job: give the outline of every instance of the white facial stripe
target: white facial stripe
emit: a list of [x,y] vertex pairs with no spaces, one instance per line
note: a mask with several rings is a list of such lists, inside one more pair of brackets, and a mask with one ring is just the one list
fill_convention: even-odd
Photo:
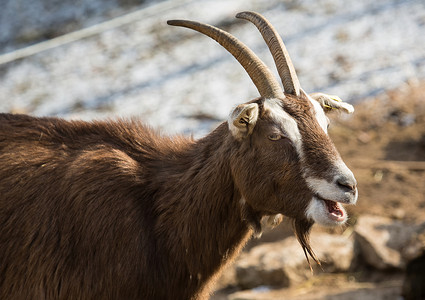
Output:
[[314,108],[315,112],[315,115],[318,122],[322,129],[327,133],[328,118],[326,116],[323,109],[319,103],[308,95],[307,95]]
[[264,103],[264,108],[269,111],[271,116],[275,122],[279,124],[285,131],[289,138],[295,146],[298,153],[302,158],[303,156],[302,146],[302,142],[301,135],[297,123],[294,118],[284,111],[281,105],[279,100],[275,99],[267,99]]
[[[322,198],[342,203],[355,204],[357,200],[357,192],[354,194],[344,191],[337,183],[337,179],[341,176],[352,177],[352,181],[355,181],[354,176],[341,159],[337,158],[334,165],[336,172],[333,182],[328,182],[327,180],[308,176],[305,168],[303,176],[312,192]],[[302,146],[302,137],[297,124],[294,118],[284,111],[280,101],[276,99],[266,99],[264,103],[264,107],[269,113],[274,122],[280,125],[295,146],[301,161],[304,157]],[[336,223],[328,218],[328,211],[323,201],[314,196],[306,211],[306,216],[323,225],[335,225]],[[326,134],[328,121],[323,110],[317,101],[310,99],[315,110],[317,121]]]

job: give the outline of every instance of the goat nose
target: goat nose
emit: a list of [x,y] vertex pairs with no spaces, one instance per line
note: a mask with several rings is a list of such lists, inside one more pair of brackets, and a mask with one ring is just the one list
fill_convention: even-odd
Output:
[[342,176],[337,179],[337,184],[340,188],[346,192],[354,193],[355,192],[357,187],[357,183],[354,177],[353,178],[345,177],[347,176]]

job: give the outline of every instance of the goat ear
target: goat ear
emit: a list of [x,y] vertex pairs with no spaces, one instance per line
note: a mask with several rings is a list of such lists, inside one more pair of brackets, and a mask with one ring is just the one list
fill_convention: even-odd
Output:
[[333,95],[329,95],[322,93],[313,93],[308,95],[315,100],[320,103],[325,112],[329,112],[333,110],[340,110],[346,113],[350,114],[354,112],[354,107],[351,105],[347,103],[342,101],[338,96]]
[[228,122],[230,131],[236,139],[241,140],[251,134],[254,128],[258,118],[258,114],[259,110],[258,104],[254,103],[244,104],[239,105],[234,109],[230,115]]

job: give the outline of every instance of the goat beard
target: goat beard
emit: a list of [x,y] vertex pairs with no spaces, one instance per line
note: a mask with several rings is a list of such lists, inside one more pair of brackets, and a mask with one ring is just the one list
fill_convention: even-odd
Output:
[[313,270],[309,259],[309,255],[320,267],[321,265],[320,261],[317,257],[311,247],[309,238],[311,229],[314,223],[314,222],[310,221],[306,219],[294,219],[293,222],[293,228],[298,241],[301,245],[305,255],[307,261],[312,272],[312,270]]

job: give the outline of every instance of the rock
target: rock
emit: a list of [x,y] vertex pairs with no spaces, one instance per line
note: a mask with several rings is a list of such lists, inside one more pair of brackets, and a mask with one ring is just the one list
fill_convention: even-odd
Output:
[[425,244],[418,239],[425,231],[425,223],[420,225],[411,225],[407,224],[387,218],[377,216],[365,215],[358,218],[355,228],[355,239],[358,244],[364,260],[370,265],[378,269],[383,270],[396,268],[397,269],[405,269],[406,261],[418,255]]
[[291,272],[305,262],[305,257],[297,240],[292,236],[280,242],[270,243],[263,244],[255,247],[248,252],[242,255],[236,264],[236,277],[239,286],[245,289],[252,288],[264,285],[273,286],[289,286],[291,280],[298,281],[309,277],[303,265],[302,272]]
[[325,272],[345,272],[349,270],[352,264],[354,257],[354,241],[353,237],[347,237],[339,235],[334,235],[322,233],[321,234],[315,233],[311,235],[311,243],[314,250],[318,256],[321,261],[322,267]]
[[417,231],[416,229],[410,240],[404,247],[402,251],[402,257],[408,262],[416,258],[421,255],[425,250],[425,223],[420,224],[422,225],[417,226]]
[[401,257],[400,253],[392,247],[388,247],[388,243],[390,242],[391,236],[389,228],[393,222],[391,219],[375,216],[361,216],[357,221],[355,229],[355,236],[361,251],[366,262],[378,269],[399,268],[402,266]]
[[[307,262],[301,247],[295,237],[289,237],[282,241],[264,244],[254,247],[248,252],[243,254],[237,262],[235,267],[236,271],[236,279],[240,287],[246,289],[260,286],[285,287],[302,282],[311,277],[312,273]],[[313,248],[321,262],[325,272],[333,272],[346,271],[350,266],[353,259],[353,239],[342,236],[333,235],[322,233],[314,233],[311,238],[311,243]]]

